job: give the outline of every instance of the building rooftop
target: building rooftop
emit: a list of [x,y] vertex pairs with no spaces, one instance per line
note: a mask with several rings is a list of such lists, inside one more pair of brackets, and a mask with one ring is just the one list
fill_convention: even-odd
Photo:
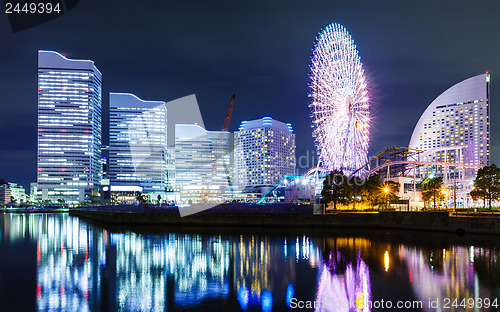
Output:
[[261,128],[266,127],[272,127],[276,129],[279,129],[284,131],[293,132],[292,124],[288,123],[284,123],[271,118],[272,117],[263,117],[263,118],[255,120],[247,121],[242,121],[239,126],[238,131],[243,131]]

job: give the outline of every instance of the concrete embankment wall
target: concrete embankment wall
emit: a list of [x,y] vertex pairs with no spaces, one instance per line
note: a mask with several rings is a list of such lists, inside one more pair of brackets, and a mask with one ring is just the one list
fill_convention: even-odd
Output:
[[126,228],[136,226],[152,226],[158,228],[166,228],[176,226],[220,226],[243,227],[276,227],[299,228],[355,228],[359,229],[368,228],[412,230],[455,232],[459,234],[469,233],[490,234],[500,234],[500,218],[484,217],[452,217],[446,212],[391,212],[369,213],[341,213],[324,215],[275,213],[271,214],[249,213],[216,213],[204,212],[184,217],[180,217],[178,213],[146,212],[120,212],[96,211],[80,209],[70,211],[70,215],[76,216],[83,219],[115,227]]

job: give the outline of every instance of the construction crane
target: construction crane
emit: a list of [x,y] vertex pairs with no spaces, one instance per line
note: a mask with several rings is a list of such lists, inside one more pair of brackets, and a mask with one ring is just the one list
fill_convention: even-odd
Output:
[[[234,103],[235,99],[235,95],[233,94],[226,114],[224,120],[222,128],[222,131],[229,131],[229,128],[232,116],[233,111],[235,106]],[[217,163],[220,159],[221,158],[221,154],[219,153],[215,153],[214,158],[214,160],[212,166],[211,177],[214,177],[214,175],[217,170],[218,165]],[[213,181],[209,179],[207,187],[204,193],[203,199],[203,203],[208,201],[210,187]],[[228,175],[228,184],[230,184],[230,179]],[[227,167],[226,169],[225,167],[226,171],[227,173]]]
[[232,111],[233,113],[234,107],[235,95],[233,94],[229,105],[228,110],[225,117],[222,129],[222,131],[228,131],[232,116]]

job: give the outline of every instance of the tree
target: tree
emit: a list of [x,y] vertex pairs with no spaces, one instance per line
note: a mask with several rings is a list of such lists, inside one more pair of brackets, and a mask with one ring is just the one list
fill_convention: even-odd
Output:
[[435,209],[437,206],[436,204],[437,200],[443,199],[442,186],[443,181],[442,177],[431,177],[433,178],[428,178],[423,181],[422,184],[422,197],[424,201],[428,201],[433,200],[434,206]]
[[380,191],[383,187],[383,184],[381,179],[379,175],[375,174],[366,179],[365,182],[362,187],[364,196],[370,203],[371,208],[373,208],[373,206],[378,204],[383,201],[383,197]]
[[388,180],[383,184],[379,190],[379,192],[383,197],[383,199],[386,204],[386,205],[391,202],[397,200],[399,200],[399,198],[396,194],[400,187],[399,183],[391,180]]
[[147,203],[147,201],[145,197],[141,192],[137,191],[135,195],[136,199],[139,203],[143,204]]
[[323,183],[323,189],[321,194],[324,203],[327,204],[333,201],[334,207],[336,211],[338,203],[344,204],[349,203],[349,196],[350,190],[347,182],[350,179],[344,175],[341,171],[336,170],[328,174],[325,179]]
[[355,206],[358,199],[359,198],[363,199],[364,191],[363,184],[364,181],[358,177],[354,176],[348,180],[348,184],[346,188],[347,194],[347,199],[353,203],[353,210],[355,210]]
[[486,194],[484,190],[476,188],[474,185],[473,188],[471,192],[469,194],[472,198],[474,200],[483,199],[483,206],[486,207]]
[[161,204],[161,196],[159,193],[157,197],[158,204]]
[[111,193],[110,196],[110,202],[113,203],[118,203],[119,201],[119,197],[117,193]]
[[474,181],[474,188],[470,195],[475,198],[483,197],[484,207],[486,203],[485,202],[487,198],[488,204],[490,211],[492,208],[492,200],[496,200],[500,195],[500,169],[494,164],[484,167],[478,170],[476,177]]

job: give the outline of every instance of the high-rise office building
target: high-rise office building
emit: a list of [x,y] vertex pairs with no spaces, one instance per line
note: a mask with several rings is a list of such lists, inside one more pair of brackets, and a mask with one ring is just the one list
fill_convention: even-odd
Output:
[[38,51],[38,150],[37,154],[38,166],[37,178],[38,188],[42,195],[42,200],[64,200],[68,202],[80,202],[90,200],[93,192],[98,192],[100,177],[101,131],[101,108],[102,104],[101,91],[102,76],[93,61],[69,59],[56,52],[50,51]]
[[241,187],[250,186],[271,186],[276,184],[283,176],[295,174],[296,163],[295,162],[295,135],[292,127],[290,123],[285,123],[275,120],[270,117],[265,117],[261,119],[241,122],[238,130],[235,134],[234,169],[235,184]]
[[[424,151],[422,160],[433,162],[458,163],[481,166],[489,165],[490,157],[489,86],[491,76],[487,73],[472,77],[454,85],[437,97],[426,109],[415,127],[408,147]],[[475,178],[476,169],[467,169],[451,166],[427,165],[420,168],[420,173],[424,176],[432,174],[443,177],[445,181],[449,179],[465,179],[470,180]]]
[[218,202],[225,191],[230,184],[231,173],[229,172],[230,156],[230,133],[227,131],[208,131],[196,124],[175,124],[175,144],[174,159],[175,177],[173,177],[175,188],[180,194],[180,198],[181,204],[193,204],[201,202]]
[[165,154],[167,146],[167,113],[165,102],[159,101],[145,101],[132,94],[126,93],[110,93],[109,165],[109,178],[112,192],[164,192],[167,181],[167,170]]

